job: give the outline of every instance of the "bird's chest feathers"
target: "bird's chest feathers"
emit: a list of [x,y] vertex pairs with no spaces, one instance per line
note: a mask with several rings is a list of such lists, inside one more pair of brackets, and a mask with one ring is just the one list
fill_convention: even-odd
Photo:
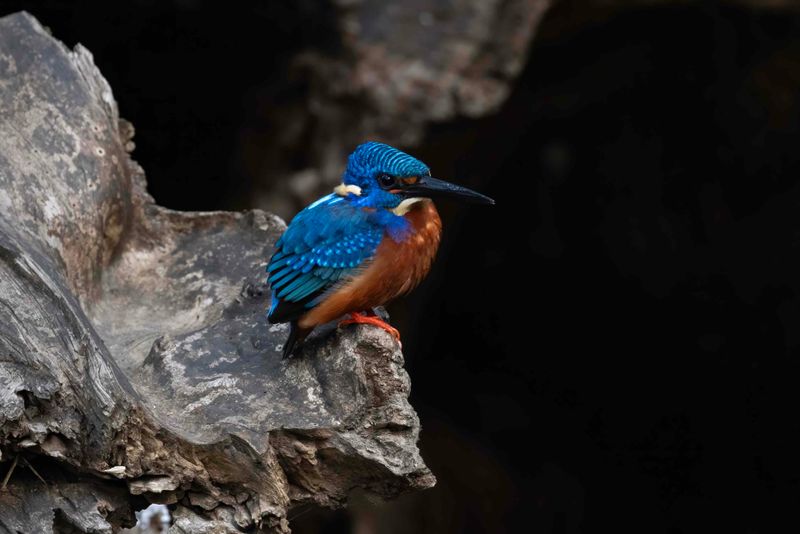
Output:
[[441,221],[431,200],[416,201],[403,216],[390,215],[396,219],[400,219],[407,228],[403,239],[396,240],[391,236],[389,227],[385,226],[386,232],[371,262],[361,273],[342,286],[300,320],[299,325],[304,328],[328,322],[348,312],[365,310],[384,304],[414,288],[425,276],[428,272],[438,249],[441,231]]
[[429,270],[439,246],[441,233],[441,221],[433,202],[427,199],[408,199],[413,201],[395,208],[395,213],[403,218],[408,229],[402,239],[396,240],[390,235],[384,238],[376,253],[376,263],[383,266],[383,278],[400,293],[404,293],[417,285],[425,276]]

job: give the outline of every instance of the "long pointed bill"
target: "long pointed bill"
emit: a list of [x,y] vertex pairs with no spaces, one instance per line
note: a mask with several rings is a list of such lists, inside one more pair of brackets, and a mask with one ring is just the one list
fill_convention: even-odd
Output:
[[475,191],[441,180],[426,176],[420,178],[418,182],[405,186],[402,191],[406,196],[437,197],[450,197],[477,204],[494,205],[496,201]]

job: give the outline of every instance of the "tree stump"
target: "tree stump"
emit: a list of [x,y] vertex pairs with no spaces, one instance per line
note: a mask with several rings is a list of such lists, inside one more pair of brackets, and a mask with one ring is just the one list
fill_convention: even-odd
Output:
[[263,266],[285,224],[275,216],[259,211],[243,213],[181,213],[158,207],[147,194],[143,170],[131,159],[133,127],[120,118],[110,87],[94,65],[90,52],[79,45],[72,52],[50,36],[32,16],[22,13],[0,18],[0,453],[0,476],[9,475],[0,494],[0,525],[9,531],[47,533],[71,528],[80,532],[107,532],[132,525],[134,512],[152,502],[173,504],[174,532],[234,532],[255,527],[265,532],[289,532],[287,510],[307,502],[337,507],[355,487],[387,498],[408,490],[431,487],[435,480],[418,453],[419,420],[408,401],[410,384],[397,343],[383,331],[361,326],[326,332],[311,342],[303,358],[282,362],[279,352],[287,330],[267,324],[263,315],[270,302]]

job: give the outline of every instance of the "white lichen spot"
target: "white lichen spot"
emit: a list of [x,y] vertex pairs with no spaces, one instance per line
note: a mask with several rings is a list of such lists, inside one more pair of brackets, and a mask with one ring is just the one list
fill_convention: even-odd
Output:
[[7,213],[11,210],[13,204],[11,198],[5,190],[0,190],[0,212]]
[[[209,367],[213,368],[217,367],[221,364],[226,363],[234,363],[239,358],[233,357],[220,357],[209,365]],[[241,335],[241,333],[238,334]]]
[[43,205],[43,213],[46,221],[50,222],[57,217],[58,217],[64,214],[57,200],[52,197],[48,197],[45,201]]
[[278,323],[280,324],[275,324],[270,326],[269,328],[269,332],[271,333],[280,332],[284,331],[288,329],[288,324],[286,323]]
[[313,405],[322,405],[323,401],[314,387],[311,386],[307,388],[307,392],[308,402]]
[[183,275],[180,279],[182,282],[187,283],[193,280],[201,280],[205,277],[203,271],[193,271]]
[[198,389],[202,390],[206,390],[214,388],[233,388],[237,383],[237,379],[228,374],[223,374],[217,377],[207,380],[201,382],[197,384]]
[[196,332],[184,338],[183,342],[187,344],[192,343],[201,339],[202,339],[202,332]]
[[216,390],[187,405],[185,409],[186,412],[191,412],[197,409],[208,405],[221,396],[230,394],[237,395],[242,395],[243,393],[241,389],[237,388],[231,388],[225,389]]

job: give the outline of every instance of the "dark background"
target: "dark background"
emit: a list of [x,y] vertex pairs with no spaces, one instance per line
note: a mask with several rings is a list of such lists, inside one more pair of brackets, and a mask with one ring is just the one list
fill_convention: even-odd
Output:
[[[800,14],[703,3],[570,16],[566,7],[553,9],[540,27],[523,74],[499,112],[483,119],[458,119],[429,126],[423,142],[410,150],[443,178],[479,189],[498,200],[494,209],[441,205],[446,231],[440,255],[429,278],[412,296],[389,307],[402,332],[413,400],[423,423],[422,454],[440,481],[436,488],[378,508],[356,503],[350,512],[296,511],[295,533],[347,532],[414,533],[731,532],[800,532],[800,387],[800,180]],[[265,137],[257,118],[307,89],[286,75],[292,55],[305,48],[335,49],[338,45],[325,1],[213,6],[188,1],[91,4],[1,1],[0,15],[25,8],[70,46],[83,42],[110,83],[123,116],[137,126],[135,159],[146,169],[151,193],[160,204],[180,210],[257,208],[248,196],[258,172],[247,148]],[[294,149],[302,168],[303,146]]]

